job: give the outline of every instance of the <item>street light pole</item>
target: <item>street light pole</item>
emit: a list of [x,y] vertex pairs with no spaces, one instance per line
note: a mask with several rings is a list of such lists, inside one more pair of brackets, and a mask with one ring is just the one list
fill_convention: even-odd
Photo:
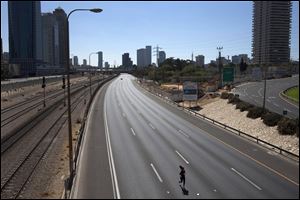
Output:
[[223,85],[222,82],[222,70],[221,55],[221,49],[222,51],[223,47],[217,47],[217,49],[219,52],[219,61],[218,65],[219,69],[219,84],[218,88],[221,89]]
[[68,104],[68,127],[69,135],[68,133],[69,139],[69,171],[70,175],[68,185],[68,189],[70,190],[72,185],[73,179],[73,154],[72,135],[72,131],[71,112],[71,108],[70,89],[70,64],[69,59],[70,55],[69,42],[69,18],[72,13],[76,11],[89,11],[97,13],[102,12],[102,9],[95,8],[93,9],[75,9],[70,12],[67,17],[66,24],[66,44],[67,42],[65,49],[66,47],[66,52],[67,56],[66,61],[67,82],[67,86]]
[[89,68],[89,73],[90,87],[90,100],[92,96],[91,85],[91,70],[90,57],[93,53],[92,52],[89,56],[89,66],[90,70]]
[[71,112],[71,108],[70,89],[70,66],[69,59],[70,55],[69,50],[69,23],[68,19],[71,13],[75,11],[73,11],[68,15],[67,20],[67,25],[66,23],[67,32],[67,41],[66,39],[67,45],[66,44],[67,51],[66,49],[67,55],[67,68],[66,66],[67,72],[67,95],[68,109],[67,107],[68,113],[68,123],[69,149],[69,171],[70,175],[68,184],[68,188],[70,191],[73,180],[73,154],[72,135],[72,131]]
[[264,72],[264,91],[263,106],[263,114],[265,111],[265,105],[266,91],[266,76],[267,72],[266,74],[267,70],[267,65],[264,65],[264,69],[265,67]]

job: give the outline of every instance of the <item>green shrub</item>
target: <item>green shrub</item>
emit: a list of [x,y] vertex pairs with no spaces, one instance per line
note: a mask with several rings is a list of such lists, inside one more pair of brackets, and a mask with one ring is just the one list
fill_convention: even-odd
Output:
[[263,112],[263,108],[254,106],[251,108],[249,108],[249,112],[247,113],[247,117],[254,119],[255,119],[262,116]]
[[234,98],[235,95],[233,93],[229,93],[228,95],[228,99],[230,99]]
[[248,110],[254,106],[246,102],[240,101],[242,102],[238,102],[236,105],[236,109],[240,109],[241,113],[242,112],[246,110]]
[[229,99],[228,98],[228,103],[236,104],[242,101],[238,98],[240,97],[234,96],[233,98]]
[[270,112],[266,112],[268,113],[263,114],[261,118],[263,119],[264,124],[265,124],[269,126],[273,126],[277,125],[277,123],[281,120],[282,116],[276,113]]
[[228,93],[226,92],[222,92],[221,94],[221,98],[224,99],[228,99]]
[[297,124],[296,120],[290,119],[285,117],[281,117],[283,118],[278,122],[278,126],[277,128],[280,134],[285,135],[292,135],[296,133],[297,125]]

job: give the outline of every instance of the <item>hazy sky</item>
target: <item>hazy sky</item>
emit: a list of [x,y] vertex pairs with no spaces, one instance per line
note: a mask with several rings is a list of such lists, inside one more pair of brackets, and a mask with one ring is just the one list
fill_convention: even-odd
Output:
[[[192,51],[195,56],[201,54],[205,56],[205,63],[209,62],[217,57],[218,53],[216,47],[223,46],[222,56],[230,56],[245,53],[251,56],[252,24],[252,1],[212,2],[197,2],[193,1],[189,2],[170,1],[162,2],[130,2],[80,1],[69,2],[63,1],[58,2],[42,1],[41,6],[42,12],[53,12],[55,8],[60,7],[64,9],[67,14],[72,10],[78,8],[102,8],[103,12],[97,14],[89,12],[75,12],[70,17],[70,55],[78,55],[80,65],[83,59],[88,59],[90,52],[102,51],[104,61],[108,61],[111,64],[122,65],[122,54],[128,52],[134,63],[136,63],[136,50],[144,47],[151,44],[153,52],[153,47],[158,45],[166,52],[166,56],[184,59],[191,59]],[[292,18],[291,45],[291,58],[299,61],[299,2],[293,1]],[[3,42],[3,47],[4,51],[8,51],[8,27],[7,2],[1,0],[1,35]],[[97,55],[92,55],[92,64],[97,66]],[[155,62],[156,57],[152,56],[152,62]]]

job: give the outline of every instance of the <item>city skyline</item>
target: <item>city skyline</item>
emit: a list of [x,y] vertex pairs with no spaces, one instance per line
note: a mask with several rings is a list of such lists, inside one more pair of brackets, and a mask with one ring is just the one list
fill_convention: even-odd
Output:
[[[84,12],[75,14],[70,19],[70,55],[76,55],[80,60],[88,58],[89,53],[97,51],[103,51],[103,61],[118,65],[122,65],[122,56],[126,51],[130,54],[134,65],[137,61],[136,54],[137,49],[143,48],[149,45],[153,47],[157,45],[162,47],[162,51],[166,51],[167,57],[173,57],[183,59],[191,59],[191,54],[205,56],[205,64],[217,58],[218,54],[216,47],[223,46],[222,56],[224,57],[242,54],[247,54],[252,57],[251,47],[252,39],[252,20],[253,2],[141,2],[45,2],[41,1],[41,13],[52,12],[59,6],[68,14],[72,9],[79,8],[89,8],[98,7],[103,9],[103,13],[97,14]],[[291,58],[295,60],[299,60],[299,2],[292,1],[292,8],[291,41]],[[7,2],[1,2],[1,35],[3,42],[3,51],[8,52]],[[96,56],[91,56],[92,65],[97,66],[98,61]],[[152,53],[152,63],[157,59]]]

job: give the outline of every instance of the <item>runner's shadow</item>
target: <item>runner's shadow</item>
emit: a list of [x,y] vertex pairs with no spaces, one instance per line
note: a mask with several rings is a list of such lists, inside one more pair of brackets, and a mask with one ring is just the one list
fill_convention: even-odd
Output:
[[181,185],[179,185],[182,191],[183,195],[188,195],[189,191],[184,187]]

